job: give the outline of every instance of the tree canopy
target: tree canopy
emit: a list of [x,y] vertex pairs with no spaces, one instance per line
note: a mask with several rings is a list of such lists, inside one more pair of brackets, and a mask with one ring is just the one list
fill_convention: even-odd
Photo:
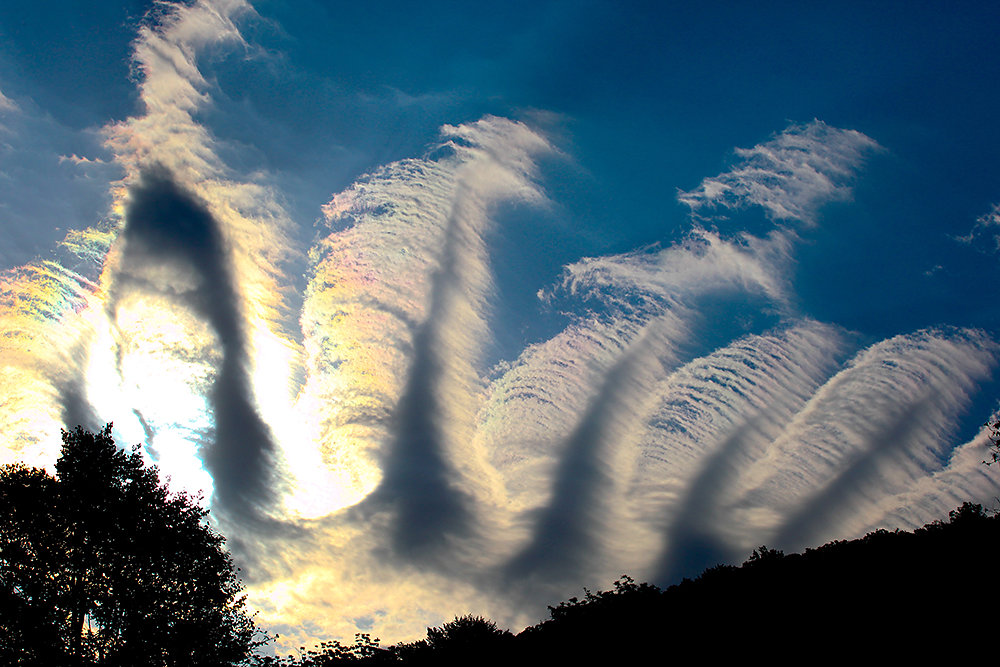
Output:
[[990,460],[982,462],[991,465],[1000,462],[1000,419],[993,419],[987,422],[985,426],[989,429],[988,453]]
[[256,644],[256,629],[245,609],[242,587],[222,537],[207,524],[208,511],[187,494],[171,493],[159,479],[156,468],[146,466],[136,448],[126,453],[114,444],[110,424],[96,434],[80,428],[62,433],[63,445],[54,477],[43,470],[16,464],[0,467],[0,663],[51,665],[228,665],[242,663]]

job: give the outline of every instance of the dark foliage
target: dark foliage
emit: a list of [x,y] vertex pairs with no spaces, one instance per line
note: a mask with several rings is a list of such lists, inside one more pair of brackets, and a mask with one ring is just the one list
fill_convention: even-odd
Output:
[[695,659],[708,662],[763,661],[809,663],[861,657],[911,661],[946,655],[954,663],[978,643],[940,639],[948,633],[974,634],[992,626],[1000,584],[988,568],[1000,553],[1000,518],[969,502],[950,513],[948,521],[938,521],[912,532],[877,530],[857,540],[838,541],[794,555],[759,546],[740,567],[721,564],[665,590],[623,576],[610,591],[590,592],[550,608],[550,618],[514,636],[483,617],[469,615],[429,629],[424,640],[385,647],[364,633],[352,645],[330,642],[285,658],[250,655],[258,635],[244,609],[240,585],[221,537],[206,525],[207,511],[185,495],[170,494],[136,452],[120,452],[111,439],[110,426],[95,435],[79,428],[63,435],[64,447],[54,476],[19,464],[0,468],[0,664],[45,665],[234,665],[248,662],[256,667],[323,667],[335,665],[384,665],[639,664]]
[[741,567],[721,565],[663,591],[623,579],[614,592],[591,594],[552,609],[551,619],[521,633],[517,640],[530,640],[530,654],[543,660],[576,660],[595,664],[639,661],[645,641],[654,644],[668,637],[672,651],[697,651],[699,660],[741,661],[750,656],[783,662],[826,662],[834,657],[881,656],[897,659],[923,657],[946,652],[954,659],[973,649],[970,644],[928,642],[926,633],[942,633],[958,626],[972,628],[993,618],[1000,584],[982,568],[1000,555],[1000,516],[987,515],[981,506],[967,503],[951,513],[949,522],[935,522],[913,532],[877,530],[858,540],[833,542],[801,554],[787,554],[760,546]]
[[255,667],[324,667],[349,664],[380,665],[399,662],[395,651],[380,648],[378,639],[372,639],[368,634],[358,633],[354,645],[345,645],[337,641],[324,642],[312,649],[301,648],[298,656],[279,657],[255,655],[250,663]]
[[988,515],[981,506],[967,503],[951,513],[947,522],[935,522],[913,532],[877,530],[858,540],[833,542],[801,554],[788,554],[763,546],[756,548],[742,566],[719,565],[665,590],[622,576],[611,591],[591,592],[549,608],[550,618],[512,637],[481,617],[461,617],[439,628],[429,628],[425,640],[364,652],[334,643],[305,654],[302,658],[268,659],[262,664],[310,667],[345,663],[423,665],[578,664],[582,665],[661,664],[677,661],[822,664],[836,659],[881,658],[898,661],[947,656],[950,662],[960,661],[979,645],[978,639],[945,641],[941,638],[955,631],[972,637],[992,626],[1000,585],[987,569],[1000,553],[1000,516]]
[[42,470],[16,465],[0,468],[0,664],[47,665],[231,665],[243,662],[255,645],[256,630],[244,609],[242,589],[222,537],[207,526],[207,511],[185,494],[171,494],[159,480],[155,468],[146,467],[137,451],[123,452],[115,446],[109,425],[97,434],[80,429],[63,433],[63,447],[54,478]]
[[310,650],[302,648],[298,657],[255,657],[254,667],[323,667],[352,664],[375,665],[483,665],[506,664],[513,655],[514,637],[508,630],[500,630],[494,622],[480,616],[466,615],[437,627],[428,628],[426,639],[383,648],[367,634],[358,634],[354,645],[344,645],[337,641],[325,642]]
[[990,433],[988,447],[988,453],[989,459],[982,462],[991,465],[1000,462],[1000,419],[988,422],[985,426],[990,429]]
[[512,641],[514,637],[509,631],[499,629],[494,622],[480,616],[466,615],[437,627],[428,628],[426,640],[400,647],[396,652],[400,660],[409,665],[459,665],[482,664],[507,664],[509,658],[512,654]]

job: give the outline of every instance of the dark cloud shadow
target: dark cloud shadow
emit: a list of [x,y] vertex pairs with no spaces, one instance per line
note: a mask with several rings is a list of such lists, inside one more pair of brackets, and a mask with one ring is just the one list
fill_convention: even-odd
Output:
[[845,513],[856,515],[851,505],[867,497],[863,490],[881,477],[880,468],[896,455],[905,452],[908,440],[919,431],[932,427],[937,417],[931,406],[934,400],[928,396],[913,403],[894,417],[890,422],[879,428],[873,428],[866,438],[868,447],[851,462],[830,484],[799,508],[781,527],[773,540],[775,547],[788,551],[797,551],[809,547],[820,546],[820,542],[827,539]]
[[[215,422],[213,438],[203,451],[204,462],[214,481],[213,504],[225,514],[245,520],[263,521],[262,513],[273,501],[273,465],[274,449],[268,427],[255,412],[247,367],[248,361],[242,315],[223,238],[217,222],[203,203],[177,185],[164,167],[146,169],[136,184],[131,187],[125,215],[126,225],[121,237],[124,242],[121,263],[113,285],[109,307],[113,311],[118,308],[123,295],[128,289],[157,294],[184,304],[208,323],[217,336],[223,354],[209,396]],[[184,280],[174,283],[170,274],[184,274]]]
[[748,439],[768,421],[764,415],[758,415],[734,427],[733,431],[707,460],[706,464],[693,480],[685,497],[679,505],[673,522],[666,531],[663,551],[653,571],[652,581],[658,585],[667,585],[676,583],[685,577],[695,577],[708,567],[728,562],[740,555],[726,545],[727,541],[715,534],[714,525],[719,520],[719,499],[721,490],[736,481],[742,468],[749,463]]
[[62,420],[68,429],[79,425],[86,429],[97,432],[104,425],[99,423],[97,414],[87,399],[85,385],[80,368],[74,368],[73,377],[60,379],[53,382],[58,392]]
[[395,514],[392,536],[393,548],[402,556],[416,558],[432,555],[448,536],[465,533],[471,519],[468,497],[453,486],[454,470],[446,458],[442,446],[442,431],[439,423],[440,405],[435,393],[441,373],[433,348],[433,332],[424,328],[417,333],[414,343],[415,357],[406,386],[392,418],[394,437],[384,462],[382,482],[370,499],[375,506],[390,506]]
[[550,504],[539,512],[530,543],[503,567],[502,578],[507,581],[540,578],[550,583],[581,581],[589,564],[599,557],[599,536],[604,520],[604,502],[614,483],[605,456],[614,422],[630,407],[626,404],[636,398],[629,389],[640,363],[644,363],[648,342],[640,341],[616,362],[605,376],[601,386],[566,443],[564,453],[556,470]]
[[464,298],[462,278],[457,271],[463,224],[454,212],[449,222],[439,268],[431,278],[431,299],[426,320],[415,329],[412,352],[413,360],[404,389],[391,418],[393,438],[383,459],[383,477],[379,486],[359,508],[362,517],[373,510],[390,509],[394,516],[390,537],[392,550],[406,560],[435,558],[453,537],[470,535],[474,521],[472,499],[455,486],[456,473],[443,448],[442,409],[437,392],[444,379],[441,355],[449,353],[442,342],[452,300]]

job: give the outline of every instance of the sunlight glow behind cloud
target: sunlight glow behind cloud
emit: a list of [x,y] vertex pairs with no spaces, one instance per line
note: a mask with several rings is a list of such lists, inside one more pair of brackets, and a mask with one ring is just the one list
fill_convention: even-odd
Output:
[[[244,570],[259,620],[295,643],[353,636],[360,618],[384,641],[410,638],[458,613],[484,613],[511,627],[535,622],[549,604],[586,586],[603,587],[623,572],[664,584],[720,561],[738,560],[756,545],[796,549],[886,526],[910,527],[940,517],[960,501],[989,499],[999,484],[977,465],[986,434],[956,445],[957,420],[996,364],[998,345],[982,330],[942,327],[903,332],[878,342],[796,312],[795,264],[803,227],[822,225],[822,205],[847,199],[865,161],[881,148],[874,138],[817,121],[792,125],[751,149],[738,149],[732,168],[677,196],[693,213],[685,237],[667,246],[577,259],[546,280],[539,306],[558,309],[562,329],[489,368],[494,309],[500,298],[494,241],[504,233],[505,207],[538,213],[551,206],[542,163],[564,157],[542,129],[496,115],[445,127],[424,155],[390,162],[360,177],[324,204],[315,237],[306,243],[272,175],[226,162],[234,148],[214,135],[208,120],[218,89],[203,64],[228,52],[264,58],[239,30],[255,11],[245,1],[202,1],[165,7],[134,41],[141,111],[104,129],[122,178],[112,188],[108,218],[67,234],[59,250],[69,259],[32,261],[0,275],[0,363],[6,386],[0,404],[3,460],[50,466],[58,452],[60,426],[112,422],[122,444],[137,442],[177,487],[204,493]],[[736,211],[762,208],[772,226],[760,234],[739,229]],[[735,219],[726,232],[715,228],[723,212]],[[0,112],[17,109],[0,92]]]

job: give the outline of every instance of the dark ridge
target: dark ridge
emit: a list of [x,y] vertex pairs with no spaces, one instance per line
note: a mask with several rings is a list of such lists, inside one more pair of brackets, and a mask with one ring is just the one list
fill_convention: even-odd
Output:
[[969,632],[994,616],[1000,587],[992,567],[1000,553],[1000,516],[986,514],[981,506],[968,503],[950,513],[950,522],[935,522],[913,532],[878,530],[856,540],[833,542],[789,556],[762,545],[741,567],[720,565],[662,591],[648,584],[636,584],[626,577],[616,583],[614,591],[591,594],[550,608],[551,619],[526,629],[517,638],[528,654],[544,659],[571,659],[593,664],[636,658],[657,646],[688,655],[695,650],[699,659],[776,660],[780,662],[824,663],[832,656],[921,656],[934,651],[947,652],[953,659],[975,649],[967,640],[945,644],[938,638],[959,631]]
[[616,665],[709,662],[825,664],[843,658],[898,660],[947,656],[949,664],[960,664],[984,647],[990,651],[1000,587],[994,570],[1000,551],[1000,515],[987,514],[980,505],[965,503],[944,522],[938,521],[911,532],[878,530],[856,540],[837,541],[793,555],[761,546],[740,566],[718,565],[665,590],[622,576],[611,591],[589,592],[550,608],[550,618],[513,635],[481,617],[466,616],[429,630],[426,640],[383,647],[367,635],[359,635],[353,647],[330,641],[296,658],[257,657],[257,666],[314,667],[343,664],[452,665]]

